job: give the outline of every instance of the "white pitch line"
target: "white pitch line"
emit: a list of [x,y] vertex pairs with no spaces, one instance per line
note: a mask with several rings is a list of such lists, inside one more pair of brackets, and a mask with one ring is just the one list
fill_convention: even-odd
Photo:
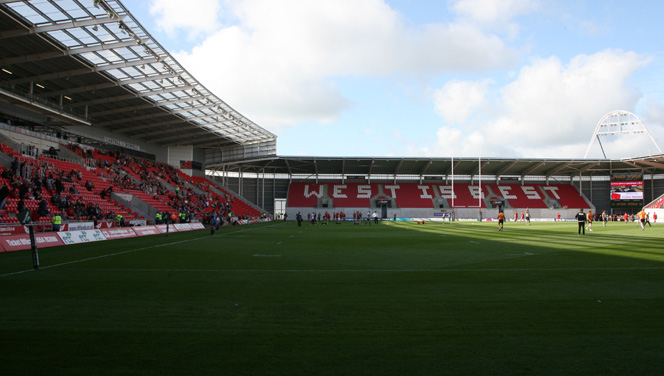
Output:
[[535,255],[534,253],[526,252],[519,254],[508,254],[508,256],[524,256]]
[[77,269],[78,270],[109,271],[117,271],[126,272],[130,271],[149,272],[173,272],[222,273],[227,272],[236,273],[240,272],[293,273],[403,273],[437,273],[460,272],[516,272],[523,271],[527,272],[536,271],[609,271],[613,270],[617,271],[640,270],[664,270],[664,267],[628,267],[624,268],[517,268],[499,269],[495,268],[487,269],[328,269],[304,269],[300,270],[294,269],[193,269],[99,269],[95,268]]
[[[166,246],[189,242],[204,239],[210,239],[210,236],[204,236],[202,237],[184,240],[147,247],[140,248],[119,252],[87,258],[63,263],[40,267],[39,269],[31,269],[14,272],[0,275],[0,278],[13,275],[21,274],[38,270],[46,269],[72,264],[88,261],[135,252],[143,250],[156,248]],[[249,231],[254,229],[247,229],[235,231],[231,233],[223,233],[217,236],[231,235],[235,233]],[[272,227],[270,226],[264,226],[267,227]]]
[[[171,245],[208,238],[209,237],[200,237],[202,238],[189,239],[185,241],[181,241],[141,248],[119,252],[97,256],[78,260],[40,267],[39,269],[46,269],[72,264],[104,258],[114,256],[135,252],[143,250],[161,247]],[[31,269],[0,275],[2,277],[29,272],[37,270],[38,269]]]

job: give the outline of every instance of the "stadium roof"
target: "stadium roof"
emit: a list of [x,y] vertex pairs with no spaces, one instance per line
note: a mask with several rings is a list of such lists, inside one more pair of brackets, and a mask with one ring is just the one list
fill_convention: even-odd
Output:
[[57,120],[52,125],[85,125],[102,128],[135,139],[166,146],[189,145],[200,148],[215,148],[231,145],[243,145],[276,140],[276,136],[251,121],[214,95],[184,69],[138,22],[118,0],[52,0],[30,1],[0,0],[0,99]]
[[463,176],[541,176],[549,177],[570,176],[608,175],[614,172],[641,171],[647,174],[664,174],[664,155],[651,156],[620,160],[602,160],[580,159],[573,160],[555,159],[515,159],[493,158],[406,158],[390,157],[378,158],[356,157],[284,157],[264,158],[247,161],[243,161],[208,167],[232,172],[271,173],[323,178],[327,175],[364,176],[446,176],[450,175]]

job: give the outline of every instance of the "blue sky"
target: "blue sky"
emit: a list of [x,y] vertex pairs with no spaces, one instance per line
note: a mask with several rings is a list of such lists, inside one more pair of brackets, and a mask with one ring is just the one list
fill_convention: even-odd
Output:
[[[664,145],[664,30],[661,24],[664,2],[513,0],[452,0],[448,1],[380,0],[187,0],[123,0],[123,4],[166,49],[209,90],[256,123],[278,135],[278,155],[337,156],[583,158],[599,119],[612,110],[632,111],[642,119],[658,144]],[[610,159],[659,153],[645,135],[603,137],[602,143]],[[595,144],[590,157],[601,157],[599,147]]]

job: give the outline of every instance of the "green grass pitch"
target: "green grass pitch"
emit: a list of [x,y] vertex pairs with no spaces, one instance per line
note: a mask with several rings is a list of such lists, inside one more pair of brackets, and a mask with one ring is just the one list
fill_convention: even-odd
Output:
[[212,235],[205,230],[40,250],[41,270],[32,270],[30,251],[0,254],[0,374],[9,375],[465,375],[664,375],[664,223],[643,230],[634,223],[594,223],[594,231],[579,237],[576,223],[506,223],[504,232],[498,232],[496,222],[425,223],[387,222],[371,226],[348,223],[298,227],[293,221],[225,228]]

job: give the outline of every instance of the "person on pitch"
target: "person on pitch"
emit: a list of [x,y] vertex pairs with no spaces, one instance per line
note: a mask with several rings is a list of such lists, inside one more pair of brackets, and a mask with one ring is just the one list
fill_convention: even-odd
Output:
[[645,210],[642,210],[637,214],[642,230],[645,230],[646,218],[647,216]]
[[498,217],[498,223],[499,231],[503,231],[504,222],[505,220],[505,216],[503,212],[499,212]]
[[608,215],[607,215],[606,211],[603,211],[602,215],[603,227],[606,227],[608,219]]
[[585,235],[585,228],[586,216],[582,208],[581,208],[579,212],[575,216],[578,222],[578,233],[580,236],[583,230],[583,235]]

